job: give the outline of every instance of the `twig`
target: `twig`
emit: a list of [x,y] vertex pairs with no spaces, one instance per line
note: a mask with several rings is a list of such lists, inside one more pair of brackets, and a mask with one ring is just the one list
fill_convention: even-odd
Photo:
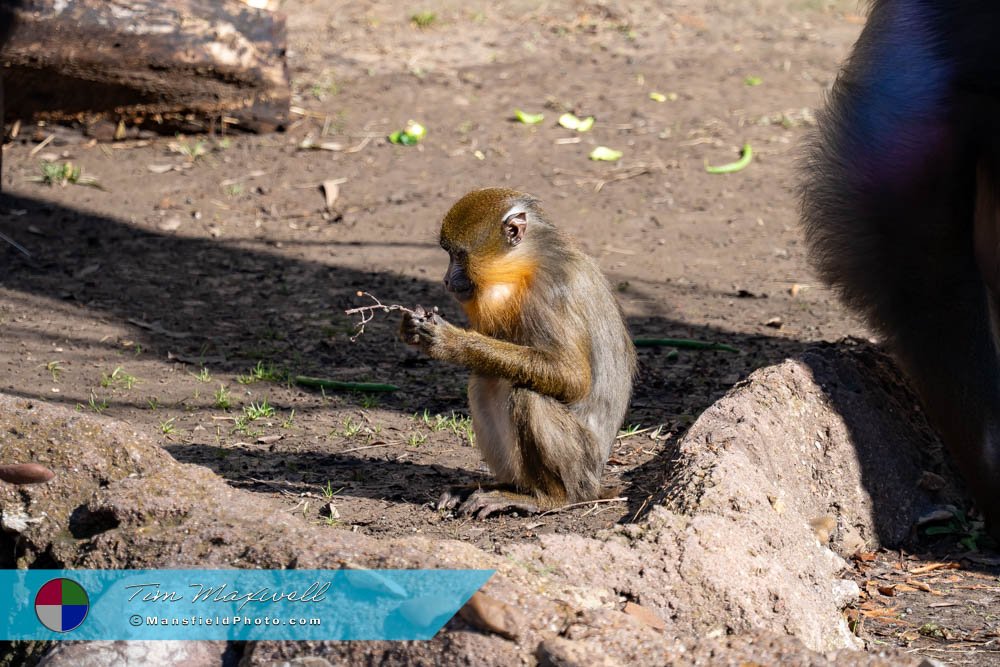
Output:
[[732,352],[740,352],[735,347],[722,343],[685,339],[663,338],[636,338],[632,341],[636,347],[660,347],[664,346],[684,349],[707,350],[718,350]]
[[364,333],[365,325],[374,318],[375,311],[380,310],[385,312],[398,311],[408,312],[412,315],[417,315],[416,311],[398,304],[384,305],[377,297],[367,292],[359,291],[355,294],[360,297],[366,296],[372,299],[376,305],[365,306],[349,309],[344,311],[346,315],[361,314],[361,321],[356,325],[357,331],[350,339],[353,342]]
[[0,233],[0,240],[3,240],[22,253],[28,258],[31,259],[31,253],[25,248],[11,238],[1,232]]
[[337,454],[343,454],[376,448],[381,447],[389,446],[393,444],[389,442],[382,442],[379,443],[363,446],[351,448],[337,452]]
[[644,164],[643,166],[639,166],[627,172],[618,174],[606,179],[600,180],[596,183],[594,189],[595,193],[599,193],[603,188],[607,184],[632,178],[649,173],[653,171],[652,167]]
[[578,507],[607,503],[622,502],[629,500],[627,497],[614,497],[616,498],[599,499],[574,503],[566,505],[546,511],[540,514],[539,517],[557,513]]
[[345,150],[344,152],[349,154],[358,152],[364,149],[367,145],[372,139],[374,135],[368,135],[363,138],[361,142],[355,146],[351,148]]
[[44,149],[49,143],[53,141],[55,137],[54,133],[50,134],[42,141],[30,150],[29,155],[30,157],[34,157],[37,153]]

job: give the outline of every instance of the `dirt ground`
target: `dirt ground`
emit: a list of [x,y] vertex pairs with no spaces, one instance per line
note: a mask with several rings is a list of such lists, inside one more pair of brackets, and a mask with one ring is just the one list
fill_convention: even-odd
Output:
[[[176,459],[210,467],[233,485],[285,499],[287,510],[337,529],[396,536],[414,533],[464,540],[487,547],[550,532],[591,533],[641,514],[669,464],[675,442],[700,412],[751,371],[795,354],[814,341],[868,334],[816,281],[806,264],[794,199],[796,157],[822,95],[863,24],[856,1],[789,0],[602,3],[554,1],[381,3],[286,0],[295,119],[286,133],[266,136],[184,136],[96,145],[76,130],[25,127],[5,147],[0,230],[31,251],[31,260],[0,243],[0,390],[120,418],[157,438]],[[342,311],[366,303],[356,292],[366,290],[387,303],[434,305],[456,323],[462,316],[439,285],[447,260],[435,241],[439,221],[452,202],[473,188],[499,185],[529,191],[599,262],[615,286],[634,335],[724,341],[739,352],[640,349],[640,372],[629,415],[608,467],[607,482],[622,484],[624,500],[532,517],[503,516],[475,522],[439,514],[432,503],[445,487],[489,478],[469,437],[464,372],[423,358],[395,339],[397,317],[378,315],[354,343],[355,322]],[[986,613],[947,616],[957,638],[976,634],[975,664],[1000,664],[990,650],[997,631],[997,569],[987,561],[960,563],[986,579],[959,600],[986,599]],[[399,392],[381,394],[325,393],[289,384],[295,375],[397,384]],[[869,639],[932,649],[928,655],[966,665],[967,641],[952,656],[933,652],[955,638],[872,634],[870,622],[860,627]],[[43,161],[72,162],[102,187],[39,184]],[[384,137],[410,119],[427,126],[427,138],[418,146],[393,146]],[[738,174],[710,175],[704,165],[734,161],[744,143],[753,145],[754,162]],[[555,124],[563,110],[597,119],[592,131],[578,134]],[[624,152],[619,163],[591,162],[587,154],[599,144]],[[546,114],[534,127],[512,121],[514,108]],[[320,183],[336,179],[340,194],[327,211]]]

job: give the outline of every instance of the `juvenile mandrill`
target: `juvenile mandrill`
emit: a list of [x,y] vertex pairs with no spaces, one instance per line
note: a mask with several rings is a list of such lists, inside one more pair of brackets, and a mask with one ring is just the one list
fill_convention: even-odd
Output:
[[528,195],[508,189],[482,189],[463,196],[444,217],[439,242],[450,256],[444,287],[460,302],[471,324],[471,330],[459,328],[428,312],[405,313],[400,327],[403,340],[422,349],[433,358],[465,365],[471,372],[468,394],[477,445],[499,483],[478,489],[445,492],[437,506],[483,517],[511,508],[529,512],[601,497],[601,474],[626,411],[636,367],[636,354],[619,306],[596,263],[548,220],[535,199]]

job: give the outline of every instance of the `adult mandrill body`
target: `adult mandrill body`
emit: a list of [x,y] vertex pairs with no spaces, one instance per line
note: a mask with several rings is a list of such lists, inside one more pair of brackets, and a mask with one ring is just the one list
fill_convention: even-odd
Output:
[[439,242],[450,258],[443,284],[460,303],[471,325],[471,330],[456,327],[434,314],[404,314],[400,333],[405,342],[416,345],[435,359],[461,364],[471,371],[468,393],[476,442],[498,483],[477,488],[445,492],[437,506],[481,517],[511,508],[529,512],[602,497],[601,475],[629,403],[637,357],[620,308],[598,265],[548,220],[535,199],[528,195],[504,188],[472,191],[457,202],[443,220]]
[[990,0],[939,2],[935,0],[880,0],[873,3],[868,21],[832,90],[811,146],[802,191],[803,220],[811,255],[823,278],[882,336],[910,379],[990,524],[992,535],[1000,537],[1000,198],[1000,3]]

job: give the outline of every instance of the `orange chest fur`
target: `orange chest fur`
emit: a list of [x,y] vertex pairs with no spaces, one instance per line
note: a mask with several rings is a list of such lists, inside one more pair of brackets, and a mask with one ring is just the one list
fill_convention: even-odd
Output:
[[521,308],[526,293],[533,281],[537,264],[530,258],[518,258],[504,257],[479,263],[469,267],[469,273],[476,287],[473,298],[463,303],[463,307],[473,327],[482,333],[494,335],[504,332],[511,333],[515,332],[519,326]]

